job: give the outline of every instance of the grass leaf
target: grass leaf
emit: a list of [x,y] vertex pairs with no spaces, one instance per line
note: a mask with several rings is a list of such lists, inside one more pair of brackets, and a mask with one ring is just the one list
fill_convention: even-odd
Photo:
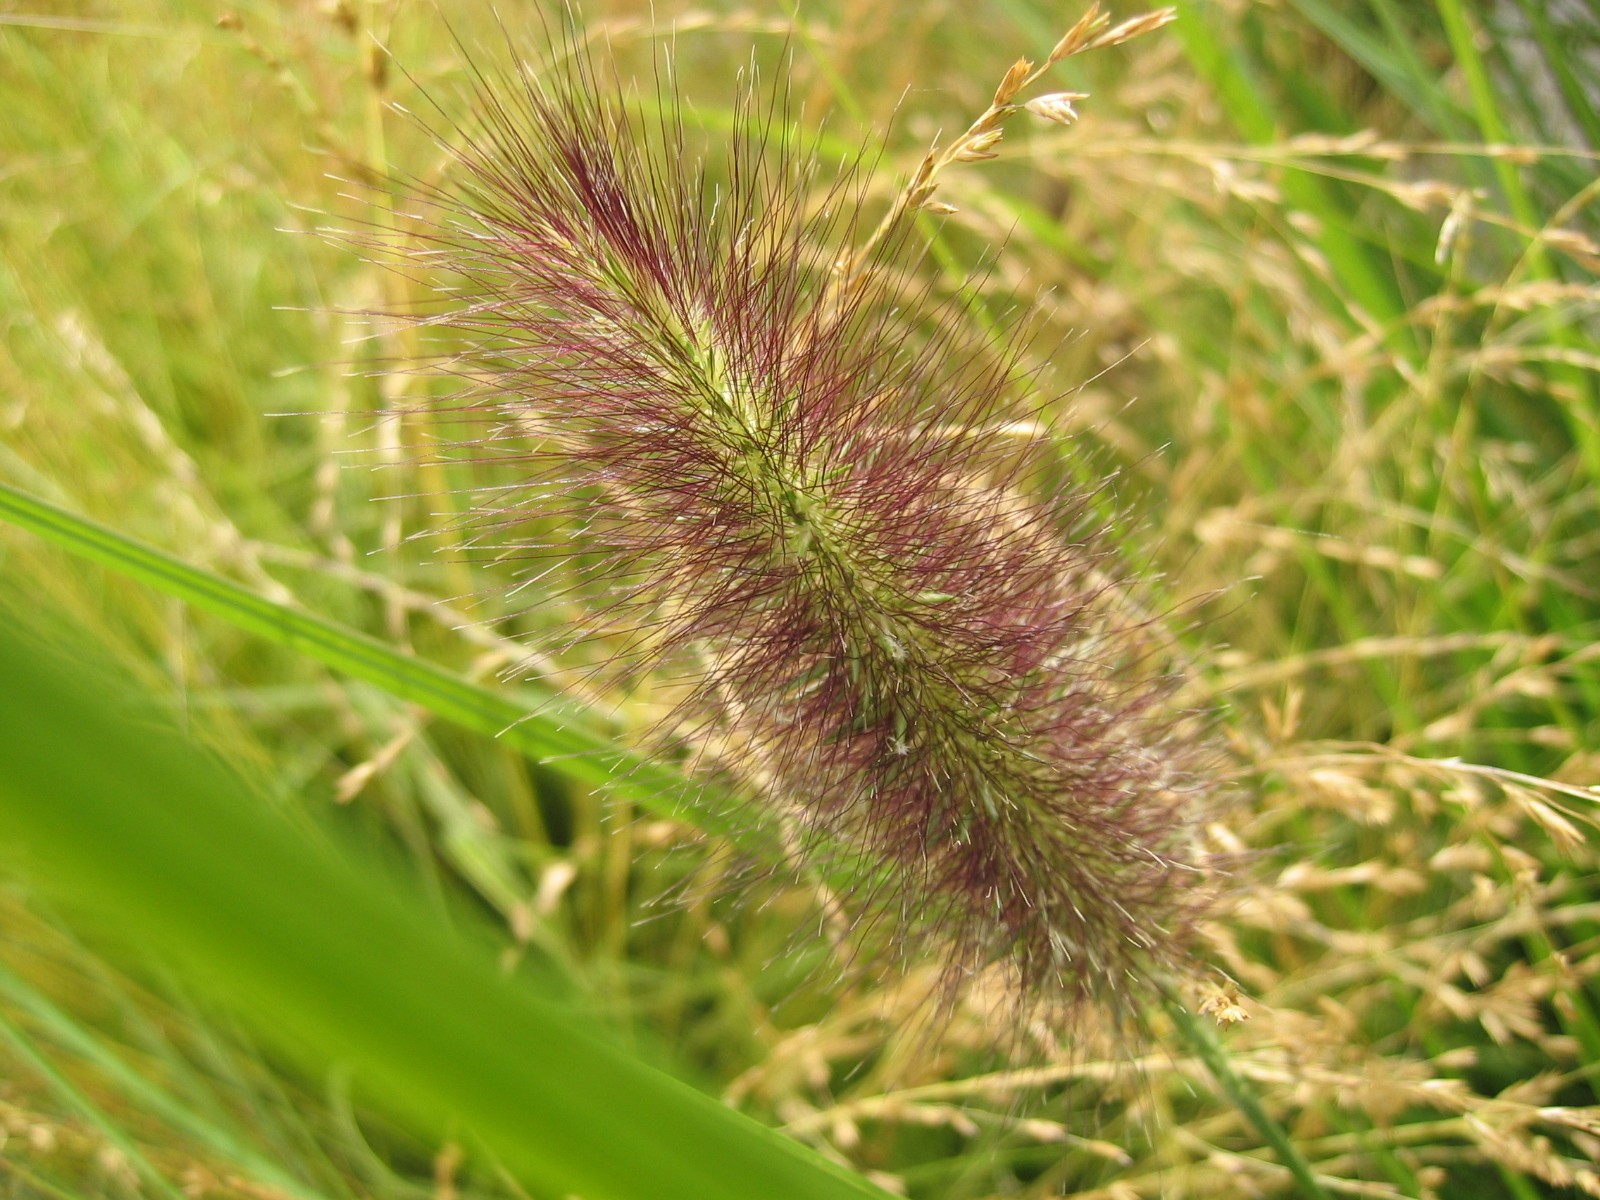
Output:
[[872,1186],[678,1081],[635,1060],[581,1020],[501,973],[488,955],[451,934],[421,904],[398,899],[373,869],[315,846],[217,766],[146,718],[151,702],[123,688],[120,713],[65,660],[49,657],[9,633],[0,644],[0,839],[12,864],[31,885],[113,924],[121,936],[159,948],[302,1060],[346,1068],[374,1102],[442,1138],[458,1123],[530,1188],[595,1197],[713,1200],[760,1196],[823,1200],[880,1195]]
[[548,692],[518,699],[490,691],[436,664],[406,654],[374,638],[317,615],[299,611],[252,593],[246,588],[8,486],[0,484],[0,517],[84,558],[146,584],[251,633],[294,650],[354,678],[361,679],[467,729],[493,737],[578,781],[605,788],[647,810],[688,821],[706,832],[734,836],[753,846],[762,845],[747,813],[737,821],[729,815],[727,801],[665,766],[627,751],[606,734],[593,731],[604,719]]

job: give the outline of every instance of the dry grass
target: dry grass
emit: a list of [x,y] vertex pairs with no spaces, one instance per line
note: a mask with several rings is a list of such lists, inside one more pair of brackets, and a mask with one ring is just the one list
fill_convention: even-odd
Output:
[[[977,319],[997,322],[1014,296],[1042,292],[1033,341],[1065,479],[1115,470],[1131,555],[1163,570],[1156,597],[1196,673],[1186,700],[1217,711],[1238,804],[1216,841],[1241,855],[1231,908],[1206,931],[1214,974],[1201,992],[1231,1063],[1335,1195],[1422,1197],[1600,1195],[1595,814],[1600,718],[1595,560],[1600,544],[1593,143],[1565,124],[1541,128],[1509,84],[1491,130],[1465,63],[1431,21],[1367,62],[1287,6],[1228,3],[1186,10],[1172,28],[1069,64],[1047,86],[1090,93],[1074,126],[1010,125],[998,156],[942,175],[929,276],[954,288],[999,244],[976,288]],[[339,312],[407,305],[403,282],[308,233],[315,225],[398,219],[339,193],[390,164],[427,178],[439,159],[386,105],[414,87],[373,46],[374,33],[426,88],[446,93],[458,60],[431,13],[380,4],[245,6],[223,27],[179,3],[0,25],[4,131],[0,476],[225,574],[490,679],[549,612],[526,614],[416,539],[457,519],[428,496],[468,480],[411,471],[438,431],[410,402],[429,382],[372,366],[415,357],[404,330],[361,330]],[[931,1035],[925,975],[837,974],[849,931],[815,931],[816,886],[789,882],[730,899],[742,865],[681,826],[629,812],[417,711],[0,529],[9,598],[91,629],[182,699],[194,730],[256,769],[264,795],[327,810],[404,854],[427,889],[471,898],[501,922],[507,961],[546,956],[643,1038],[662,1037],[732,1102],[914,1197],[1290,1195],[1289,1178],[1199,1055],[1158,1017],[1137,1041],[1086,1016],[1068,1030],[998,1023],[983,980]],[[129,1148],[190,1196],[280,1196],[238,1149],[275,1159],[312,1195],[484,1194],[506,1182],[344,1108],[338,1095],[299,1096],[222,1018],[112,972],[49,917],[5,897],[3,1165],[17,1194],[135,1194]],[[627,65],[674,26],[679,77],[710,129],[728,122],[726,83],[753,45],[768,70],[788,47],[806,118],[847,147],[892,121],[875,199],[888,208],[939,130],[965,128],[1016,54],[1048,50],[1058,17],[1016,1],[985,23],[941,5],[808,5],[797,27],[754,11],[658,5],[654,30],[627,5],[591,5],[590,28]],[[72,1037],[124,1053],[179,1109],[150,1111]],[[647,679],[605,701],[627,722],[648,725],[662,699]],[[465,37],[496,36],[464,15]]]

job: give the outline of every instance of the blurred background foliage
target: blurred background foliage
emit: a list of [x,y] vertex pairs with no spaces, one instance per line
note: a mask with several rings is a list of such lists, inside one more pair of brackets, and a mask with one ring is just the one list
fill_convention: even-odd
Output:
[[[1055,86],[1091,93],[1074,128],[1014,123],[999,159],[953,171],[940,194],[961,211],[923,229],[934,287],[974,291],[973,321],[1000,324],[1037,294],[1030,347],[1065,472],[1114,473],[1130,559],[1160,573],[1151,586],[1196,670],[1186,700],[1216,710],[1239,803],[1218,835],[1245,852],[1229,911],[1208,933],[1215,984],[1190,1000],[1249,1018],[1217,1031],[1234,1070],[1283,1124],[1330,1194],[1422,1197],[1600,1196],[1594,784],[1600,783],[1600,383],[1596,377],[1600,16],[1587,0],[1219,0],[1188,4],[1161,33],[1062,65]],[[574,619],[560,604],[529,604],[448,546],[468,468],[426,463],[439,431],[415,404],[432,389],[413,330],[353,314],[414,306],[413,285],[325,231],[405,227],[379,177],[435,178],[443,155],[391,105],[454,104],[465,59],[437,6],[383,1],[6,3],[0,19],[0,479],[277,602],[322,615],[488,688],[525,657],[518,637]],[[446,918],[494,927],[503,965],[558,973],[621,1037],[664,1048],[704,1087],[894,1191],[924,1197],[1291,1195],[1292,1182],[1192,1049],[1159,1020],[1138,1040],[1086,1016],[1069,1032],[1001,1022],[978,992],[930,1039],[927,976],[833,970],[849,949],[818,924],[817,882],[755,878],[721,840],[385,690],[11,527],[0,526],[0,606],[107,648],[270,805],[341,830],[408,877]],[[95,939],[19,879],[0,890],[0,1187],[15,1195],[146,1195],[153,1176],[191,1197],[525,1195],[493,1157],[404,1129],[352,1098],[341,1073],[292,1066],[162,965]],[[840,147],[883,146],[874,198],[886,203],[938,132],[965,128],[1016,56],[1041,56],[1079,14],[1034,0],[825,0],[790,6],[585,4],[599,53],[646,80],[661,51],[715,153],[741,69],[788,74],[801,123]],[[594,695],[593,736],[625,744],[661,710],[650,679]],[[487,5],[447,9],[460,42],[498,54],[504,38]],[[533,8],[505,3],[499,17],[514,45],[544,40]],[[548,663],[540,678],[581,688],[570,664]]]

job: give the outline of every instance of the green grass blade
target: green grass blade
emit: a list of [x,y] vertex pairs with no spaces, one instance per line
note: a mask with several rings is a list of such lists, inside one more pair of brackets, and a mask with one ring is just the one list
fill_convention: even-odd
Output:
[[151,1194],[171,1200],[183,1200],[183,1193],[154,1166],[113,1120],[109,1117],[48,1060],[0,1008],[0,1039],[11,1047],[12,1051],[46,1082],[65,1104],[98,1131],[108,1144],[120,1152]]
[[1562,34],[1552,22],[1544,0],[1517,0],[1518,6],[1538,43],[1543,60],[1560,92],[1567,112],[1581,129],[1590,147],[1600,146],[1600,114],[1595,95],[1574,70],[1574,57],[1561,42]]
[[548,692],[520,699],[490,691],[434,663],[408,655],[376,639],[325,618],[268,600],[242,586],[0,483],[0,518],[30,531],[75,554],[137,580],[264,639],[292,649],[346,675],[363,680],[469,730],[491,736],[585,784],[606,787],[615,795],[656,813],[685,820],[710,833],[736,838],[753,849],[771,849],[754,828],[753,814],[743,810],[736,818],[727,797],[689,781],[680,773],[625,750],[604,734],[604,719]]
[[1278,1156],[1281,1164],[1295,1180],[1299,1195],[1315,1200],[1330,1200],[1329,1195],[1285,1129],[1265,1109],[1256,1093],[1233,1069],[1228,1053],[1213,1031],[1191,1014],[1177,996],[1169,991],[1164,996],[1166,1010],[1184,1040],[1200,1057],[1227,1098],[1250,1122]]
[[308,1063],[348,1070],[365,1095],[441,1141],[462,1128],[537,1194],[652,1200],[842,1200],[883,1194],[809,1150],[621,1051],[581,1020],[501,972],[486,949],[465,943],[419,902],[402,902],[377,868],[311,842],[217,765],[148,719],[152,701],[125,689],[116,712],[105,680],[84,681],[82,666],[46,656],[8,631],[0,640],[0,844],[28,884],[111,925],[127,940],[161,949],[201,985],[254,1019],[265,1035]]
[[1424,64],[1412,39],[1407,36],[1395,7],[1387,0],[1376,0],[1370,6],[1381,24],[1381,31],[1370,31],[1351,15],[1350,7],[1325,0],[1293,0],[1293,7],[1413,111],[1423,117],[1436,132],[1445,137],[1463,136],[1468,124],[1440,86],[1436,74]]
[[[1503,144],[1511,140],[1510,128],[1500,110],[1496,85],[1476,42],[1478,34],[1460,0],[1436,0],[1441,24],[1456,57],[1458,66],[1466,82],[1476,120],[1484,140]],[[1589,374],[1577,365],[1552,363],[1551,375],[1564,386],[1572,399],[1563,407],[1574,442],[1591,477],[1600,478],[1600,415]],[[1497,157],[1492,165],[1513,217],[1528,231],[1543,231],[1544,219],[1517,164]],[[1525,250],[1529,277],[1546,281],[1561,278],[1544,245],[1536,240]],[[1570,323],[1554,330],[1554,345],[1567,350],[1578,348],[1583,340],[1575,336]]]
[[[1386,274],[1374,250],[1368,246],[1358,220],[1337,201],[1323,181],[1308,173],[1290,169],[1283,175],[1282,190],[1289,207],[1311,214],[1320,224],[1314,240],[1344,291],[1380,325],[1395,326],[1405,311],[1393,279]],[[1283,133],[1253,58],[1230,45],[1220,29],[1220,19],[1206,7],[1188,1],[1177,5],[1182,19],[1173,26],[1192,64],[1214,89],[1229,118],[1247,140],[1256,144],[1271,144]],[[1417,352],[1398,331],[1387,339],[1394,349],[1412,358]]]
[[64,1188],[26,1168],[22,1163],[12,1156],[0,1156],[0,1169],[16,1181],[16,1189],[12,1194],[22,1196],[37,1197],[41,1200],[99,1200],[99,1197],[91,1197],[84,1193]]
[[[92,1065],[143,1113],[150,1114],[193,1137],[257,1180],[287,1197],[303,1200],[322,1200],[318,1193],[307,1187],[231,1133],[174,1098],[168,1091],[129,1066],[122,1058],[6,965],[0,962],[0,993],[15,1012],[23,1012],[57,1045]],[[25,1051],[57,1090],[82,1112],[88,1104],[30,1047]],[[21,1031],[6,1018],[5,1009],[0,1007],[0,1032],[20,1050]],[[102,1118],[90,1117],[110,1136],[120,1136],[113,1122]],[[142,1174],[149,1165],[136,1156],[130,1160]]]

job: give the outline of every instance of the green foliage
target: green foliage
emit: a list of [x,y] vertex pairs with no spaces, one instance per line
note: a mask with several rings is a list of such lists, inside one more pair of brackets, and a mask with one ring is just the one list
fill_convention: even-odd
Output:
[[[570,1000],[561,1005],[505,978],[486,950],[468,946],[424,908],[400,904],[359,861],[318,846],[150,718],[151,702],[87,665],[11,640],[0,655],[0,717],[7,768],[0,790],[0,829],[14,870],[30,888],[98,918],[120,939],[161,950],[202,988],[229,1001],[295,1056],[347,1069],[366,1100],[441,1134],[457,1125],[531,1189],[602,1197],[873,1196],[878,1190],[662,1073],[645,1068],[587,1024]],[[97,1121],[145,1184],[173,1197],[180,1194],[111,1122]],[[90,1111],[47,1063],[33,1066]]]
[[[613,1042],[669,1059],[756,1122],[728,1117],[661,1076],[576,1126],[556,1147],[627,1174],[630,1154],[699,1112],[705,1127],[658,1151],[686,1194],[779,1194],[737,1174],[723,1135],[846,1194],[855,1185],[751,1127],[770,1126],[917,1198],[1294,1194],[1279,1130],[1325,1189],[1375,1195],[1521,1197],[1597,1187],[1595,798],[1600,722],[1596,219],[1600,111],[1592,5],[1534,0],[1187,4],[1168,30],[1054,67],[1049,86],[1091,93],[1073,129],[1014,121],[995,161],[963,164],[940,182],[955,215],[921,221],[932,265],[903,282],[970,294],[978,327],[997,331],[1015,298],[1046,289],[1023,366],[1056,447],[1046,478],[1117,481],[1104,495],[1135,565],[1163,571],[1161,633],[1196,666],[1186,701],[1216,711],[1238,791],[1236,905],[1209,933],[1217,984],[1186,1007],[1251,1018],[1198,1040],[1157,1012],[1139,1038],[1085,1016],[1069,1033],[995,1023],[983,981],[929,1033],[932,966],[900,976],[859,959],[859,933],[827,922],[827,881],[770,869],[783,847],[731,799],[682,791],[686,760],[650,750],[645,735],[678,698],[668,680],[596,674],[607,647],[528,658],[527,645],[582,618],[563,573],[511,596],[508,576],[447,549],[472,492],[508,481],[495,465],[436,461],[442,430],[419,400],[453,385],[406,366],[446,347],[362,314],[413,309],[424,293],[317,230],[409,231],[376,174],[435,179],[446,157],[388,104],[455,106],[462,55],[432,10],[385,4],[241,4],[228,19],[190,0],[90,3],[57,14],[0,16],[0,604],[110,650],[124,673],[249,783],[248,792],[97,701],[18,679],[0,697],[0,817],[14,862],[21,816],[69,818],[51,853],[101,851],[99,894],[146,910],[139,945],[84,917],[90,875],[12,873],[0,899],[0,1170],[12,1194],[275,1197],[556,1195],[530,1126],[440,1124],[440,1077],[499,1106],[586,1095],[583,1066],[534,1062],[552,992],[581,997]],[[939,129],[965,129],[1019,53],[1039,59],[1077,14],[1026,0],[998,0],[978,16],[932,4],[807,3],[793,20],[726,4],[656,7],[693,120],[714,136],[744,118],[729,105],[739,67],[793,71],[801,124],[834,146],[885,145],[870,203],[886,208]],[[292,1047],[239,1022],[223,997],[267,986],[268,952],[323,981],[351,1041],[324,1041],[304,992],[270,1005]],[[198,846],[125,766],[166,753],[174,806],[193,782],[239,824]],[[659,37],[621,0],[586,15],[623,75],[646,70]],[[335,897],[354,887],[397,938],[393,888],[420,894],[416,946],[385,957]],[[274,944],[230,945],[231,922],[293,912]],[[467,47],[501,42],[490,11],[450,12]],[[447,960],[479,982],[487,1008],[451,1010]],[[514,41],[540,23],[515,7],[503,15]],[[273,877],[267,848],[306,856]],[[215,969],[189,970],[202,930]],[[0,672],[27,669],[7,642]]]

